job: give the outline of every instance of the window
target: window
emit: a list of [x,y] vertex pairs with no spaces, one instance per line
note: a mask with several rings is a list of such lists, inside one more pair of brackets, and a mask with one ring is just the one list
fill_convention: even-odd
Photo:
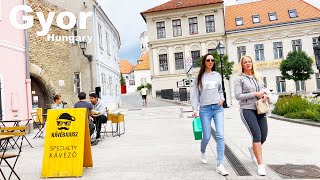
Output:
[[102,25],[98,24],[98,30],[99,42],[99,46],[102,50],[103,48],[102,41],[102,37],[101,26]]
[[197,34],[198,34],[198,28],[197,17],[192,17],[194,18],[189,18],[189,31],[190,35]]
[[238,62],[240,63],[240,61],[241,57],[246,55],[246,46],[241,46],[237,47]]
[[277,90],[278,93],[282,93],[286,92],[286,84],[285,79],[281,76],[276,76]]
[[292,40],[292,45],[293,51],[302,51],[302,46],[301,39],[297,39],[299,40]]
[[74,75],[74,92],[77,96],[81,91],[81,76],[80,72],[75,72]]
[[[73,45],[78,45],[79,43],[80,42],[76,40],[76,36],[78,36],[78,31],[77,20],[76,23],[74,27],[72,28],[71,33],[72,31],[72,36],[74,36],[75,40],[73,43]],[[1,6],[0,8],[1,10]]]
[[262,44],[258,44],[256,45],[255,46],[255,57],[256,61],[263,61],[265,60],[264,55],[264,45]]
[[207,33],[214,32],[215,32],[214,16],[215,15],[208,15],[210,16],[205,16],[206,24],[206,31]]
[[110,54],[110,45],[109,38],[109,34],[110,33],[106,32],[106,46],[108,54]]
[[236,26],[240,26],[243,25],[243,20],[241,16],[240,18],[236,18]]
[[283,57],[283,47],[282,42],[275,42],[273,43],[274,51],[274,59],[282,59]]
[[112,84],[113,81],[111,76],[109,76],[109,87],[111,97],[113,92],[112,91],[113,87],[112,89],[113,82]]
[[277,14],[274,12],[272,13],[267,14],[269,15],[269,19],[270,21],[274,21],[279,20],[277,18]]
[[167,54],[163,54],[159,55],[159,61],[160,67],[160,71],[168,71],[168,63]]
[[215,50],[216,49],[208,49],[208,54],[213,54]]
[[133,80],[129,80],[129,85],[135,85],[135,81]]
[[196,51],[191,51],[191,53],[193,64],[193,68],[197,67],[196,64],[196,63],[200,58],[200,50]]
[[290,19],[291,18],[297,18],[298,16],[296,9],[293,9],[288,11]]
[[184,69],[184,65],[183,54],[182,52],[178,53],[175,53],[175,64],[176,70]]
[[174,20],[172,21],[173,29],[173,37],[182,36],[182,34],[181,21],[179,18],[178,20]]
[[[316,73],[316,86],[317,90],[320,90],[320,74],[318,73]],[[1,104],[1,100],[0,102]]]
[[157,29],[157,35],[158,39],[165,38],[166,38],[165,25],[165,21],[160,21],[162,22],[158,22],[156,23]]
[[146,82],[146,78],[141,78],[141,84],[146,85],[147,83]]
[[101,86],[102,94],[105,95],[106,95],[106,87],[107,89],[106,84],[106,75],[103,73],[101,73]]
[[263,78],[264,87],[267,88],[267,79],[268,78],[264,77]]
[[260,16],[258,15],[253,15],[252,18],[253,23],[255,24],[256,23],[260,23]]
[[318,37],[313,37],[315,38],[312,38],[313,43],[313,47],[317,45],[318,43]]
[[301,92],[306,91],[305,81],[297,81],[296,84],[296,90],[297,92]]

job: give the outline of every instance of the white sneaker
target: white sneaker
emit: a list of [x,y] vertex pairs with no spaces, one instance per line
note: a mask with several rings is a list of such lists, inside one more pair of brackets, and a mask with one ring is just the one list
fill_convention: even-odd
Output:
[[207,160],[205,154],[206,153],[201,153],[201,160],[203,164],[207,164]]
[[228,172],[227,172],[222,164],[220,164],[220,165],[216,167],[216,172],[224,176],[227,176],[228,174]]
[[250,151],[251,158],[253,162],[253,163],[257,163],[257,160],[253,151],[253,148],[252,147],[248,147],[249,153]]
[[258,165],[258,175],[261,176],[266,176],[266,172],[265,168],[263,164],[259,164],[261,165]]

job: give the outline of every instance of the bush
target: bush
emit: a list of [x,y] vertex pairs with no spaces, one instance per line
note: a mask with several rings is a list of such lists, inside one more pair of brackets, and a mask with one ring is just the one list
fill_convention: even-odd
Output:
[[149,83],[145,84],[147,85],[143,85],[143,84],[137,87],[137,91],[140,91],[144,86],[148,89],[150,90],[152,87],[153,86]]
[[311,99],[301,97],[301,96],[296,95],[294,96],[285,96],[281,97],[275,105],[273,112],[275,114],[289,118],[296,119],[308,119],[320,122],[320,108],[319,101],[314,98],[309,98]]

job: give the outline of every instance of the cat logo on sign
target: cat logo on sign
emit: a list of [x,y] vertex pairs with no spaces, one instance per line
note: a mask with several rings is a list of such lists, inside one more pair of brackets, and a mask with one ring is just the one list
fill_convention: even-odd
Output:
[[83,167],[93,167],[88,123],[88,119],[87,110],[82,108],[75,109],[48,110],[48,114],[47,118],[44,151],[42,170],[42,178],[55,177],[79,177],[83,175]]

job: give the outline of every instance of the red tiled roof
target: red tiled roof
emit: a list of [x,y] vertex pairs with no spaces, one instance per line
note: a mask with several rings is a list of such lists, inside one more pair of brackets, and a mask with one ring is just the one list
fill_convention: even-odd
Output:
[[133,69],[133,65],[127,60],[121,60],[119,61],[120,63],[120,72],[123,74],[129,74],[131,73]]
[[142,12],[142,14],[146,13],[162,11],[177,9],[184,8],[199,6],[213,4],[219,3],[223,3],[223,0],[172,0],[168,2],[150,9],[146,11]]
[[[255,2],[242,4],[238,5],[228,6],[226,8],[226,31],[230,31],[240,29],[244,29],[262,26],[298,21],[315,18],[320,18],[320,10],[317,8],[309,4],[303,0],[262,0]],[[294,18],[290,18],[288,10],[295,9],[299,17]],[[277,20],[270,22],[268,13],[273,13],[271,12],[276,12],[277,16]],[[253,23],[252,18],[253,15],[260,15],[260,23]],[[243,25],[236,26],[236,20],[234,19],[242,17],[243,21]]]
[[147,52],[137,61],[140,61],[140,64],[137,64],[136,67],[135,65],[133,69],[136,70],[150,70],[150,63],[149,52]]

